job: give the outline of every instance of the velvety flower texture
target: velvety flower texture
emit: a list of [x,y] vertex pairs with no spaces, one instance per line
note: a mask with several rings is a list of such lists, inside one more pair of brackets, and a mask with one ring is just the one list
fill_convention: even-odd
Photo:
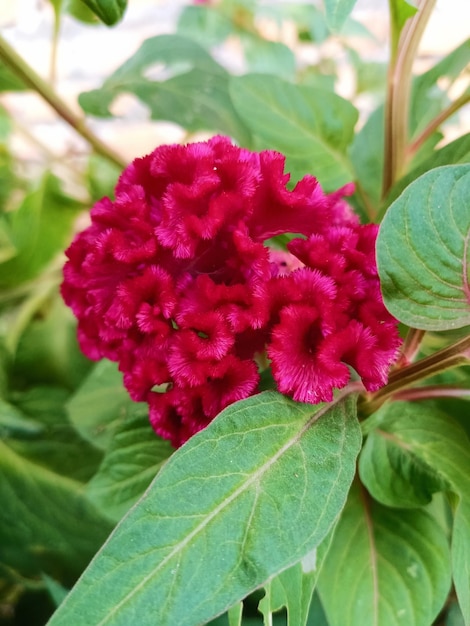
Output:
[[[178,446],[203,427],[227,405],[257,392],[259,380],[258,356],[267,352],[277,388],[297,400],[312,402],[332,400],[333,388],[345,386],[350,377],[348,365],[354,368],[369,391],[384,384],[399,343],[395,322],[382,305],[375,260],[376,225],[361,226],[341,197],[353,191],[351,185],[327,196],[313,176],[305,176],[291,191],[286,188],[290,175],[284,173],[284,156],[273,151],[253,152],[233,146],[228,138],[220,136],[198,144],[162,146],[128,166],[119,179],[114,202],[104,197],[91,209],[91,225],[77,236],[67,251],[68,261],[64,268],[63,297],[78,319],[78,335],[82,350],[92,359],[108,358],[117,361],[132,399],[149,403],[151,422],[156,432]],[[270,249],[264,242],[283,233],[297,233],[286,251]]]

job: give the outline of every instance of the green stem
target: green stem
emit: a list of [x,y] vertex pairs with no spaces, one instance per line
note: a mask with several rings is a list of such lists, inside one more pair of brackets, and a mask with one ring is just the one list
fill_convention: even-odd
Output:
[[394,371],[390,376],[388,384],[370,396],[362,402],[362,408],[366,414],[370,414],[376,411],[389,397],[406,388],[416,382],[427,378],[443,371],[449,369],[468,363],[470,359],[470,335],[450,346],[446,347],[419,361],[401,369]]
[[395,369],[399,369],[410,364],[414,359],[418,353],[419,347],[426,331],[410,328],[404,341],[399,359],[395,366]]
[[27,86],[40,95],[57,113],[66,122],[91,145],[95,152],[112,162],[121,168],[125,167],[126,163],[118,154],[98,138],[86,125],[83,119],[74,113],[70,108],[50,86],[47,82],[40,77],[15,51],[0,34],[0,60],[3,60],[24,83]]
[[419,149],[432,134],[449,118],[461,108],[470,101],[470,91],[466,91],[458,98],[453,102],[429,123],[429,124],[411,144],[408,148],[406,157],[409,162]]
[[[392,49],[391,61],[389,67],[385,113],[385,141],[383,187],[382,196],[385,197],[392,186],[402,173],[404,166],[406,148],[408,141],[409,107],[412,81],[412,67],[421,38],[435,4],[437,0],[421,0],[419,4],[419,10],[414,17],[409,19],[402,30],[396,52]],[[395,39],[397,34],[391,33]]]

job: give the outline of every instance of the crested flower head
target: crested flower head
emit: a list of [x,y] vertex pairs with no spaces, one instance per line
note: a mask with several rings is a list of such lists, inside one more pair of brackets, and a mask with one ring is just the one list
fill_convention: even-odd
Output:
[[[68,250],[61,293],[78,319],[78,335],[82,350],[93,360],[105,357],[118,362],[131,398],[149,403],[151,422],[156,432],[178,446],[203,427],[227,405],[258,392],[259,377],[257,355],[267,351],[279,390],[303,401],[314,402],[331,399],[333,388],[344,386],[349,379],[348,365],[356,369],[368,390],[384,384],[398,344],[395,322],[386,311],[381,300],[374,255],[376,226],[362,227],[342,197],[352,192],[351,185],[326,195],[315,178],[307,175],[289,191],[284,156],[273,151],[253,152],[234,146],[228,138],[218,136],[204,143],[162,146],[127,166],[118,182],[114,201],[105,198],[93,206],[90,227],[78,234]],[[286,233],[297,233],[286,250],[271,250],[265,241]]]

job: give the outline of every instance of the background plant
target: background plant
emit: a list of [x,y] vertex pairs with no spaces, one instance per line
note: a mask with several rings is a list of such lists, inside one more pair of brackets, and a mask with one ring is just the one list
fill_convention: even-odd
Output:
[[[468,102],[469,39],[421,74],[413,75],[413,60],[435,2],[424,0],[417,9],[403,0],[390,0],[390,61],[387,68],[363,61],[353,35],[367,37],[364,27],[348,18],[353,4],[329,0],[324,6],[227,1],[183,8],[175,34],[151,37],[98,88],[77,96],[84,115],[75,114],[52,87],[64,13],[89,22],[118,23],[126,7],[118,1],[51,2],[55,17],[50,81],[42,79],[4,39],[0,39],[0,89],[35,91],[90,145],[89,157],[72,161],[66,171],[53,163],[36,175],[16,160],[11,140],[18,121],[1,109],[0,196],[0,431],[0,593],[5,624],[44,624],[59,604],[50,624],[154,624],[251,623],[328,624],[332,626],[470,623],[470,542],[468,414],[470,337],[469,270],[470,194],[469,133],[442,144],[444,124]],[[376,249],[385,303],[402,324],[403,351],[386,387],[367,395],[356,385],[339,394],[331,405],[299,405],[270,390],[226,409],[211,425],[176,452],[149,427],[146,405],[130,402],[114,363],[89,363],[77,349],[74,321],[58,296],[63,251],[83,213],[102,195],[111,194],[119,170],[138,154],[119,155],[90,130],[93,117],[111,118],[117,96],[131,93],[147,107],[152,120],[178,123],[190,140],[199,132],[227,134],[243,147],[283,151],[294,181],[311,172],[328,192],[354,179],[356,190],[352,203],[364,221],[383,221]],[[366,92],[377,107],[360,121],[356,106],[334,93],[338,64],[325,47],[333,38],[348,60],[359,92]],[[259,27],[261,18],[295,26],[296,39],[313,45],[318,61],[306,64],[284,43],[266,38]],[[241,52],[243,71],[233,75],[220,60],[221,45],[236,40]],[[69,597],[63,598],[96,552],[97,556]],[[116,523],[116,531],[98,552]]]

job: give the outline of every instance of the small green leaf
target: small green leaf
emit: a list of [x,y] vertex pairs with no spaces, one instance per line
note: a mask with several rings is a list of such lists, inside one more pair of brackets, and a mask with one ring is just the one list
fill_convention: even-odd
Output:
[[127,7],[127,0],[82,0],[106,25],[111,26],[115,24],[121,20]]
[[328,535],[320,545],[309,553],[299,562],[277,575],[265,586],[266,594],[259,606],[259,610],[265,618],[267,624],[274,613],[286,606],[288,620],[287,626],[306,626],[308,621],[313,592],[315,588],[320,571],[331,544],[333,536],[333,530]]
[[52,564],[59,564],[69,577],[78,575],[104,540],[111,529],[109,522],[100,516],[83,495],[81,484],[47,470],[18,456],[0,440],[0,561],[27,574],[38,574],[42,571],[50,571]]
[[334,534],[333,542],[321,571],[318,585],[321,599],[330,626],[430,626],[445,602],[450,586],[450,556],[446,534],[440,526],[430,515],[419,509],[413,511],[390,509],[378,504],[359,488],[353,488]]
[[87,495],[99,510],[116,522],[120,520],[133,504],[141,497],[164,463],[174,450],[168,442],[159,438],[152,429],[149,421],[147,405],[135,403],[124,421],[118,424],[99,470],[88,484],[86,491]]
[[354,179],[352,168],[345,154],[347,148],[353,137],[354,128],[358,115],[357,111],[350,103],[333,93],[302,85],[294,85],[270,75],[249,74],[241,77],[232,77],[230,85],[230,93],[236,109],[247,125],[261,142],[264,148],[276,149],[287,156],[287,171],[301,172],[302,177],[307,171],[316,176],[328,192]]
[[369,434],[360,456],[359,469],[361,479],[373,497],[383,504],[394,507],[415,508],[430,503],[435,492],[445,490],[448,485],[417,456],[406,446],[400,446],[397,440],[378,428]]
[[71,397],[66,406],[70,420],[81,435],[97,447],[105,450],[109,444],[114,433],[116,426],[124,422],[134,405],[122,383],[122,376],[116,364],[103,359],[96,365],[78,389]]
[[357,0],[324,0],[324,4],[325,6],[327,23],[331,30],[336,31],[340,31],[355,5]]
[[273,392],[266,392],[229,406],[206,428],[175,453],[161,471],[144,496],[124,519],[50,622],[50,626],[93,626],[99,624],[154,626],[201,624],[224,611],[275,574],[296,562],[319,545],[331,528],[342,508],[355,471],[355,462],[361,442],[360,430],[355,415],[355,398],[349,396],[330,405],[316,406],[297,404]]
[[412,327],[428,330],[443,330],[462,327],[470,324],[470,214],[468,208],[468,199],[470,195],[470,164],[437,168],[425,174],[412,183],[390,207],[382,223],[377,242],[377,260],[384,301],[390,312],[402,322]]

